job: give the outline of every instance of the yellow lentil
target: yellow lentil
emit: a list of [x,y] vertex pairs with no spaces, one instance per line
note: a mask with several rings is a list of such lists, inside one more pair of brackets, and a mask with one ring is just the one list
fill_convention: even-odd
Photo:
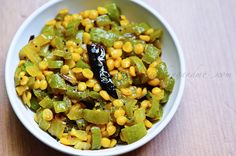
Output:
[[124,125],[127,121],[128,119],[124,116],[119,116],[116,120],[118,125]]
[[155,79],[157,75],[157,69],[153,67],[149,67],[147,71],[147,75],[149,79]]
[[134,52],[139,55],[140,54],[142,54],[144,50],[144,48],[143,44],[139,43],[140,44],[136,44],[134,47]]
[[108,13],[107,9],[103,7],[98,7],[97,10],[100,15],[103,15]]
[[109,147],[111,142],[110,139],[106,138],[102,138],[101,140],[101,144],[104,148],[108,148]]
[[123,48],[124,51],[128,53],[132,52],[133,51],[133,47],[131,42],[125,42],[125,43],[122,48]]
[[115,43],[114,41],[113,47],[117,49],[122,49],[123,43],[122,41],[116,41]]
[[112,102],[115,107],[122,107],[124,105],[122,101],[123,100],[117,99],[116,99]]
[[107,63],[108,70],[110,71],[114,69],[115,62],[113,61],[115,60],[109,59],[108,59],[106,63]]
[[78,90],[81,91],[85,91],[87,87],[85,82],[79,82],[78,85]]
[[84,77],[88,79],[92,79],[94,75],[92,71],[90,69],[86,68],[82,70],[82,73]]
[[126,58],[121,61],[121,66],[124,68],[129,68],[131,64],[131,62],[129,58]]
[[63,74],[67,74],[69,71],[69,66],[67,65],[63,65],[60,70],[61,73]]
[[135,71],[135,67],[133,66],[132,65],[129,69],[129,72],[131,76],[135,77],[136,75]]
[[158,86],[160,84],[160,80],[157,78],[154,79],[149,81],[148,80],[148,84],[152,86]]
[[108,93],[106,92],[108,91],[102,90],[99,92],[101,96],[104,100],[110,100],[110,97]]
[[150,36],[146,35],[140,35],[139,38],[144,41],[149,42],[150,40]]

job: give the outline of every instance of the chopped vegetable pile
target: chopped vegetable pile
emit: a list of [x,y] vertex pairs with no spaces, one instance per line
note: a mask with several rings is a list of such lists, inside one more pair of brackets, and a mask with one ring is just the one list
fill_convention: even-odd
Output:
[[119,144],[130,144],[137,141],[146,135],[147,129],[151,128],[153,124],[161,119],[163,112],[163,106],[167,101],[173,89],[175,81],[168,73],[167,66],[160,57],[162,52],[161,47],[162,35],[163,33],[161,28],[155,29],[145,23],[131,23],[120,11],[116,4],[112,3],[93,10],[88,10],[78,13],[70,14],[68,9],[60,10],[55,19],[48,21],[38,36],[31,36],[29,43],[22,48],[19,54],[20,62],[15,72],[15,83],[17,93],[22,100],[31,110],[35,112],[35,120],[41,129],[47,132],[58,140],[62,144],[83,150],[96,150],[104,148],[111,148]]

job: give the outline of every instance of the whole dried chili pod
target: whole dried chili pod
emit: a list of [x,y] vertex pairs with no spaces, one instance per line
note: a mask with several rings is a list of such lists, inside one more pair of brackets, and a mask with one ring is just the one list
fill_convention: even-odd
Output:
[[89,60],[91,67],[92,71],[93,71],[96,78],[99,82],[103,90],[106,90],[112,97],[117,99],[118,98],[116,90],[116,87],[113,82],[111,76],[108,71],[108,69],[106,63],[106,52],[104,47],[100,44],[92,43],[91,45],[87,45]]

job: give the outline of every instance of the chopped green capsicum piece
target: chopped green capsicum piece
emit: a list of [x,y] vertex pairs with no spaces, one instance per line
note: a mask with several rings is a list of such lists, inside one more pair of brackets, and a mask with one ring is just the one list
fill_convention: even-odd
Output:
[[[118,73],[113,76],[113,81],[116,87],[119,88],[124,88],[128,87],[132,84],[132,80],[129,74],[128,74],[124,72],[120,72],[118,75]],[[119,79],[119,75],[121,74],[122,75],[122,79]]]
[[145,48],[144,52],[145,52],[143,57],[142,58],[142,59],[145,63],[150,64],[154,61],[159,57],[161,52],[160,49],[157,48],[151,44],[148,44]]
[[57,69],[62,67],[63,65],[63,61],[59,60],[55,60],[57,61],[48,61],[48,68],[51,69]]
[[36,111],[40,108],[40,106],[36,98],[34,97],[32,97],[30,101],[30,105],[31,103],[30,108],[31,110]]
[[63,101],[54,101],[53,103],[54,109],[56,113],[66,112],[70,109],[71,105],[71,103],[70,99],[65,96],[64,95]]
[[59,74],[51,74],[53,75],[48,75],[47,78],[49,85],[52,89],[66,90],[66,84],[63,78],[60,77]]
[[144,23],[134,24],[132,23],[128,25],[126,29],[128,29],[126,31],[130,33],[131,32],[137,34],[135,35],[139,35],[143,33],[149,29],[150,27],[148,24]]
[[101,131],[99,127],[93,127],[91,128],[92,136],[92,149],[95,150],[102,148],[101,147],[101,137],[102,139]]
[[90,33],[91,37],[91,40],[94,42],[99,43],[103,43],[105,46],[110,47],[112,46],[114,42],[120,38],[120,36],[119,35],[115,33],[110,31],[106,31],[100,28],[93,28]]
[[33,44],[27,44],[27,45],[23,47],[20,51],[20,55],[19,53],[21,59],[24,59],[26,56],[32,63],[37,64],[41,61],[41,60],[40,56],[39,56],[37,51]]
[[112,3],[105,5],[106,10],[107,9],[109,17],[114,21],[119,22],[120,14],[120,10],[115,3]]
[[160,39],[162,37],[163,31],[162,29],[158,29],[154,31],[155,32],[151,34],[150,37],[151,38],[150,41],[153,42],[157,39]]
[[162,79],[164,79],[168,77],[169,76],[166,63],[162,62],[158,64],[157,69],[157,78]]
[[143,122],[144,121],[146,117],[145,113],[145,109],[144,108],[140,108],[134,111],[134,120],[136,123]]
[[43,98],[39,103],[40,106],[44,108],[52,108],[53,106],[53,100],[47,96]]
[[75,42],[79,44],[82,44],[83,39],[83,35],[84,31],[83,30],[79,30],[76,35],[76,39]]
[[137,102],[137,100],[129,98],[130,99],[126,98],[128,99],[124,99],[125,103],[125,110],[128,117],[133,117],[133,114],[134,108]]
[[50,40],[54,38],[55,34],[55,30],[54,26],[51,26],[47,25],[42,29],[41,33],[46,36],[46,38]]
[[123,136],[125,141],[129,144],[130,144],[137,141],[145,136],[147,132],[145,126],[143,122],[139,122],[141,123],[138,123],[130,127],[123,128],[121,131],[121,132]]
[[77,104],[73,105],[70,109],[68,115],[67,113],[67,117],[71,120],[77,120],[82,118],[83,116],[83,111],[80,107],[80,105]]
[[145,74],[146,72],[146,68],[141,59],[136,56],[132,56],[130,57],[129,57],[131,61],[131,63],[135,66],[136,70],[138,73],[139,74]]
[[89,64],[85,63],[81,58],[79,61],[77,61],[76,67],[81,68],[90,68]]
[[42,46],[49,43],[50,41],[51,40],[47,38],[44,34],[40,34],[40,35],[36,37],[33,41],[33,44],[41,47]]
[[80,19],[74,19],[76,20],[71,20],[68,24],[66,28],[66,36],[75,36],[78,30],[78,28],[80,23]]
[[38,100],[42,100],[43,99],[47,96],[49,95],[46,93],[46,92],[39,89],[33,89],[33,92],[35,96],[36,96]]
[[49,133],[54,136],[58,138],[59,139],[62,137],[64,130],[66,126],[66,124],[61,120],[57,119],[53,119],[51,123],[51,125],[49,129],[48,130]]
[[60,37],[56,36],[51,42],[51,45],[56,48],[59,49],[63,49],[64,47],[64,42],[62,37]]
[[85,120],[94,124],[105,124],[109,122],[110,120],[110,113],[102,110],[94,110],[84,109],[83,112],[83,117]]
[[108,25],[112,22],[111,21],[109,17],[110,16],[104,15],[100,16],[99,15],[96,19],[96,22],[99,27]]
[[50,122],[47,121],[43,119],[43,115],[42,112],[43,114],[43,109],[39,109],[36,113],[37,118],[37,122],[38,122],[40,128],[45,131],[49,129],[50,125],[51,125]]
[[166,83],[166,87],[164,89],[170,92],[172,92],[173,88],[174,88],[175,80],[173,77],[171,77],[167,79]]
[[149,93],[151,96],[152,101],[152,105],[148,112],[146,116],[152,118],[156,118],[159,114],[160,108],[161,104],[160,106],[158,99],[151,93]]

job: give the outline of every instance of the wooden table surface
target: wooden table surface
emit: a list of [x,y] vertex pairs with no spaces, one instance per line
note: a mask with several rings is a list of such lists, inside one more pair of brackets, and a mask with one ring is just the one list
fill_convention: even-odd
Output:
[[[189,156],[236,156],[236,150],[236,68],[236,4],[236,0],[146,0],[148,4],[152,6],[162,14],[173,28],[179,39],[183,49],[185,57],[187,70],[186,77],[186,85],[181,104],[175,116],[168,126],[154,139],[144,146],[126,155],[133,156],[137,155],[142,156]],[[54,150],[48,147],[39,141],[26,130],[17,118],[10,105],[5,88],[4,73],[5,60],[9,46],[14,34],[24,20],[36,9],[48,0],[1,0],[0,11],[1,22],[0,27],[1,40],[0,45],[0,75],[0,91],[0,156],[60,156],[65,155]]]

